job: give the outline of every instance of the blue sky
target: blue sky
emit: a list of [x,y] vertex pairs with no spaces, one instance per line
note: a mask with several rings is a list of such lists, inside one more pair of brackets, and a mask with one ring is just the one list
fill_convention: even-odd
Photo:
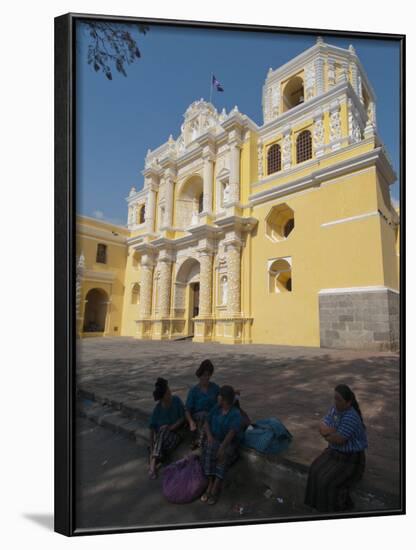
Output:
[[[86,31],[77,34],[77,212],[121,224],[126,224],[127,211],[125,199],[132,185],[139,189],[143,186],[142,170],[147,149],[154,149],[166,140],[171,132],[175,139],[179,134],[185,110],[195,99],[209,99],[211,71],[224,86],[224,93],[213,92],[213,102],[219,111],[225,106],[227,112],[236,105],[259,125],[263,123],[261,101],[262,88],[269,67],[277,68],[315,43],[316,36],[182,28],[178,27],[151,26],[147,35],[136,35],[142,57],[135,63],[127,67],[127,78],[113,71],[113,81],[108,81],[102,73],[95,73],[86,61],[88,38]],[[325,41],[341,47],[353,44],[377,96],[377,113],[378,131],[390,154],[395,172],[399,174],[399,71],[400,51],[398,42],[361,39],[344,39],[323,35]],[[399,187],[397,182],[392,189],[393,198],[399,199]]]

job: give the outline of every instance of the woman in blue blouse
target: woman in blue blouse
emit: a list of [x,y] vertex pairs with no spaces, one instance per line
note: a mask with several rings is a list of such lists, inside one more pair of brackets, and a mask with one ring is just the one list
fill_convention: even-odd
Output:
[[239,408],[234,405],[235,395],[234,389],[230,386],[222,386],[219,393],[218,404],[214,406],[208,414],[204,427],[207,437],[203,444],[202,453],[202,463],[205,474],[209,480],[207,491],[201,496],[201,501],[206,502],[211,505],[217,502],[223,479],[228,468],[235,461],[238,456],[239,437],[242,432],[242,418]]
[[185,403],[186,413],[186,417],[188,421],[191,432],[195,433],[196,437],[191,448],[201,447],[205,433],[203,428],[208,412],[217,404],[217,400],[220,389],[218,385],[210,381],[214,371],[214,367],[210,360],[206,359],[200,365],[195,374],[199,379],[199,383],[194,386],[190,389]]
[[349,492],[350,487],[360,480],[364,472],[365,466],[365,450],[368,446],[366,430],[359,405],[352,390],[346,385],[341,384],[335,388],[334,405],[320,423],[319,431],[321,436],[328,442],[328,446],[325,450],[311,465],[308,477],[305,499],[305,503],[321,512],[339,512],[354,508]]
[[155,389],[153,393],[154,399],[159,402],[154,409],[149,423],[150,433],[150,457],[149,476],[152,480],[156,478],[156,468],[157,462],[161,460],[164,454],[176,447],[180,440],[177,430],[181,427],[185,419],[185,415],[184,406],[181,399],[177,396],[172,394],[167,381],[162,378],[158,378],[155,385]]

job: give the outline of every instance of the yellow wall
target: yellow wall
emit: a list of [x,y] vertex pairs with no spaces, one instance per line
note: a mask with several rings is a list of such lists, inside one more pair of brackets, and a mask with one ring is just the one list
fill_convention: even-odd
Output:
[[129,247],[127,259],[127,266],[125,276],[125,288],[123,304],[123,318],[121,335],[126,336],[134,336],[137,331],[136,321],[139,316],[139,312],[140,304],[132,304],[132,295],[133,285],[136,283],[140,283],[140,262],[134,261],[134,251],[133,247]]
[[[326,184],[320,188],[305,191],[265,205],[256,206],[253,210],[253,215],[260,220],[253,239],[251,265],[246,261],[244,278],[249,277],[247,270],[251,270],[252,286],[253,342],[266,343],[320,346],[318,291],[327,288],[341,288],[384,285],[386,268],[380,237],[380,218],[376,215],[361,219],[322,227],[321,224],[377,211],[377,185],[374,168]],[[285,203],[294,211],[295,228],[287,238],[275,243],[266,236],[266,218],[271,208],[280,202]],[[267,260],[289,256],[292,260],[292,292],[269,293]]]
[[[117,232],[122,239],[130,233],[127,229],[84,217],[78,217],[76,248],[78,257],[83,252],[85,260],[85,267],[87,275],[83,280],[81,300],[81,310],[83,314],[85,306],[84,302],[90,289],[96,288],[104,290],[111,299],[111,304],[107,311],[106,335],[121,335],[122,329],[122,319],[126,255],[126,248],[124,244],[112,241],[112,231]],[[107,264],[96,263],[97,243],[107,244]],[[102,273],[114,273],[114,278],[111,282],[95,280]],[[98,230],[104,235],[94,236],[87,234],[91,231]]]

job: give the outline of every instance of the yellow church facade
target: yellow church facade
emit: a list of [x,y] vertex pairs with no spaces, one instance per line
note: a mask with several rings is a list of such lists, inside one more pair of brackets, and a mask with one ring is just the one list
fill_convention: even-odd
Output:
[[263,126],[259,126],[236,108],[218,113],[212,104],[201,99],[188,106],[178,138],[173,137],[146,155],[143,188],[138,192],[133,186],[127,199],[128,211],[126,228],[79,215],[77,226],[77,329],[80,336],[123,335],[141,339],[172,340],[191,337],[195,342],[249,343],[367,349],[397,349],[399,341],[399,217],[391,202],[389,188],[397,179],[377,131],[375,94],[352,45],[347,50],[317,40],[316,44],[280,68],[268,72],[263,88]]

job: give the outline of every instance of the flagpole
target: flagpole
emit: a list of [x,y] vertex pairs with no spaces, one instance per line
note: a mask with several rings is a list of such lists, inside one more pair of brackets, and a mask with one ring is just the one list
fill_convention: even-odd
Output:
[[210,82],[210,94],[209,98],[210,97],[209,101],[211,104],[212,100],[212,87],[213,73],[211,73]]

